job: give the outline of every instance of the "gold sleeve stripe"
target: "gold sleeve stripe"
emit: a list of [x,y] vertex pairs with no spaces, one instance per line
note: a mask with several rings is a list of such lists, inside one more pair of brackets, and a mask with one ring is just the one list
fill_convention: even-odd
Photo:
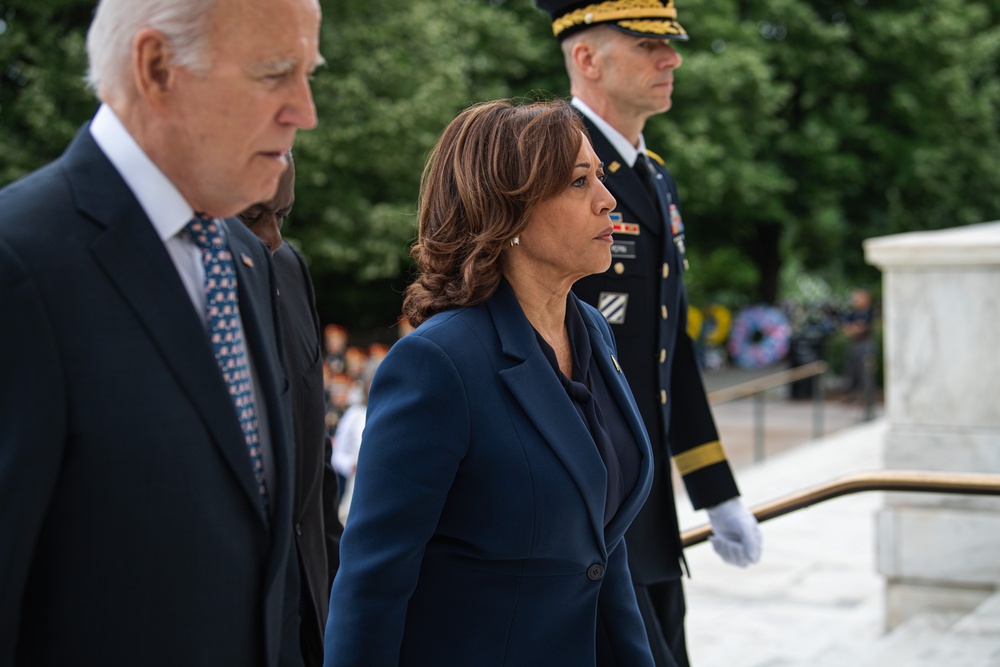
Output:
[[696,447],[673,457],[674,462],[681,476],[685,476],[714,464],[726,461],[726,456],[720,441],[713,441]]
[[626,19],[654,19],[658,18],[671,19],[677,19],[677,12],[671,1],[665,8],[659,0],[609,0],[609,1],[593,4],[565,14],[553,22],[553,32],[555,36],[568,29],[583,24],[588,24],[614,21]]

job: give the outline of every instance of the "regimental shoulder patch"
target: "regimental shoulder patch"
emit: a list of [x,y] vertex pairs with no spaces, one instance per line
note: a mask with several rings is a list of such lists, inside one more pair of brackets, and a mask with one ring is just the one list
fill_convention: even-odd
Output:
[[598,301],[598,308],[609,324],[615,324],[620,325],[624,324],[629,296],[625,293],[601,292],[599,296]]

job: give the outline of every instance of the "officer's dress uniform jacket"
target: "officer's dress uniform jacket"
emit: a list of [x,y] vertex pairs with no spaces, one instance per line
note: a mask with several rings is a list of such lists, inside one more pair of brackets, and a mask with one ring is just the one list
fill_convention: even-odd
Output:
[[647,585],[681,577],[682,551],[670,466],[671,456],[676,463],[695,509],[710,507],[740,494],[724,453],[705,393],[692,342],[686,332],[687,302],[682,275],[687,269],[684,248],[684,231],[674,179],[657,159],[649,160],[654,170],[658,201],[654,201],[640,177],[590,119],[582,114],[595,151],[604,163],[607,187],[618,202],[612,216],[615,226],[611,266],[606,272],[579,280],[572,290],[584,301],[597,307],[610,323],[620,351],[620,363],[632,388],[654,452],[654,480],[649,497],[626,534],[631,574],[635,584]]

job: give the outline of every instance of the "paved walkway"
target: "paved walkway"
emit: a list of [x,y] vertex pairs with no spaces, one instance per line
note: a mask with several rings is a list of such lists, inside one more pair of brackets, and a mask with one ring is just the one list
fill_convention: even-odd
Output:
[[[713,405],[713,410],[724,446],[732,466],[737,469],[753,464],[757,459],[769,457],[820,437],[866,422],[866,409],[863,404],[846,402],[835,394],[827,396],[818,415],[814,401],[810,397],[803,400],[789,400],[789,389],[785,388],[765,393],[763,415],[763,439],[759,446],[756,440],[757,420],[755,399],[749,398]],[[781,370],[782,367],[754,370],[731,369],[705,374],[706,388],[709,392],[756,379]],[[882,403],[876,403],[872,411],[874,417],[883,416]]]
[[[762,524],[763,561],[745,570],[724,564],[707,542],[688,549],[686,554],[693,578],[685,581],[689,609],[686,625],[693,667],[846,667],[853,664],[848,647],[875,641],[883,632],[883,584],[875,569],[874,517],[884,494],[867,492],[831,500]],[[878,420],[847,427],[824,439],[789,448],[756,465],[740,466],[737,475],[744,499],[750,507],[849,473],[879,469],[886,422]],[[731,457],[746,444],[739,439],[738,411],[715,411],[724,435],[730,428],[732,437],[723,436]],[[707,522],[705,512],[694,512],[686,498],[677,499],[682,528],[688,529]],[[777,424],[795,411],[774,406],[771,421]]]

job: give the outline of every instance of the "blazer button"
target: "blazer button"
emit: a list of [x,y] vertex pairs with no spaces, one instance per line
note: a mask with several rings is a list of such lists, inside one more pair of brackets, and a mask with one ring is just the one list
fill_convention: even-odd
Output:
[[603,578],[605,572],[605,568],[599,564],[594,564],[589,567],[587,574],[588,578],[593,581],[597,581]]
[[296,535],[301,536],[302,534],[302,529],[301,524],[297,523],[294,528]]

